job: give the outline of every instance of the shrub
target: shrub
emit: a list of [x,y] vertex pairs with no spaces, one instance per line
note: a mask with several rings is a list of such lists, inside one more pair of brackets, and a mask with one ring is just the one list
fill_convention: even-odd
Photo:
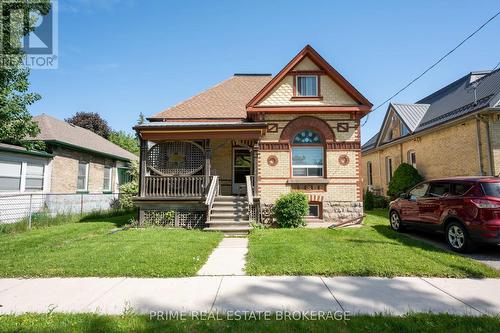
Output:
[[309,208],[307,196],[301,192],[293,192],[285,195],[283,195],[279,198],[272,209],[273,214],[276,219],[278,226],[282,228],[294,228],[305,225],[304,217],[308,214]]
[[374,209],[374,196],[372,192],[367,189],[365,193],[364,200],[364,208],[365,210],[370,211]]
[[387,197],[378,195],[373,195],[373,204],[374,208],[388,208],[389,204],[389,201]]
[[119,206],[121,209],[128,210],[134,208],[132,198],[138,194],[139,188],[138,182],[139,174],[139,165],[137,161],[133,161],[131,165],[131,169],[128,170],[129,176],[130,174],[131,181],[120,186]]
[[423,180],[423,178],[414,167],[406,163],[402,163],[395,171],[392,179],[389,184],[388,194],[393,200],[401,195],[399,194],[405,193],[409,189]]

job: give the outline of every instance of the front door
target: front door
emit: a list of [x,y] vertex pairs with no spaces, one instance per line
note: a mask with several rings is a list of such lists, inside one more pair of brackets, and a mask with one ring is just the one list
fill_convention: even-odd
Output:
[[250,149],[246,148],[233,148],[233,166],[232,189],[232,193],[241,195],[246,194],[246,176],[252,174],[252,155]]

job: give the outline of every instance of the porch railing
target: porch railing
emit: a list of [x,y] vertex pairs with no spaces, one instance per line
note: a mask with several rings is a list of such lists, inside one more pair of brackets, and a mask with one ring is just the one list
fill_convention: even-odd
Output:
[[145,196],[150,197],[204,197],[207,192],[207,185],[209,184],[207,176],[201,175],[199,176],[145,176]]
[[251,175],[247,176],[246,177],[246,184],[247,192],[248,208],[249,216],[250,220],[256,222],[256,223],[260,223],[260,203],[261,202],[254,200],[257,192],[256,190],[255,181],[255,176]]
[[210,185],[207,196],[205,202],[208,208],[207,211],[207,219],[209,222],[212,208],[215,197],[219,195],[219,183],[218,176],[213,176]]

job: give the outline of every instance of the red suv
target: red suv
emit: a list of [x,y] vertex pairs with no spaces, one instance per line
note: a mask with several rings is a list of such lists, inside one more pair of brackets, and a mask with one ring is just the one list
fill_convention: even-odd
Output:
[[408,226],[439,232],[444,232],[447,242],[453,251],[466,252],[471,249],[471,245],[475,242],[482,242],[500,244],[500,177],[462,177],[433,180],[420,183],[391,203],[389,210],[390,225],[393,230],[402,231]]

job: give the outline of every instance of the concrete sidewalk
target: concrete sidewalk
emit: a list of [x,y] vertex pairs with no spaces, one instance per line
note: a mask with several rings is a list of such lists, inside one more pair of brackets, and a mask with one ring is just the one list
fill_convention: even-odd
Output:
[[207,276],[201,277],[154,279],[124,278],[59,278],[37,279],[0,279],[0,314],[31,312],[96,312],[108,314],[121,314],[127,309],[142,313],[153,311],[233,311],[237,310],[274,311],[286,310],[293,311],[348,311],[352,314],[361,313],[370,314],[384,312],[396,315],[412,312],[444,312],[469,315],[500,314],[500,279],[451,279],[404,277],[398,278],[289,276],[274,277],[256,276]]
[[245,258],[248,251],[248,238],[235,238],[225,237],[211,254],[205,264],[196,275],[203,276],[215,276],[238,275],[246,275],[244,270],[246,262]]

